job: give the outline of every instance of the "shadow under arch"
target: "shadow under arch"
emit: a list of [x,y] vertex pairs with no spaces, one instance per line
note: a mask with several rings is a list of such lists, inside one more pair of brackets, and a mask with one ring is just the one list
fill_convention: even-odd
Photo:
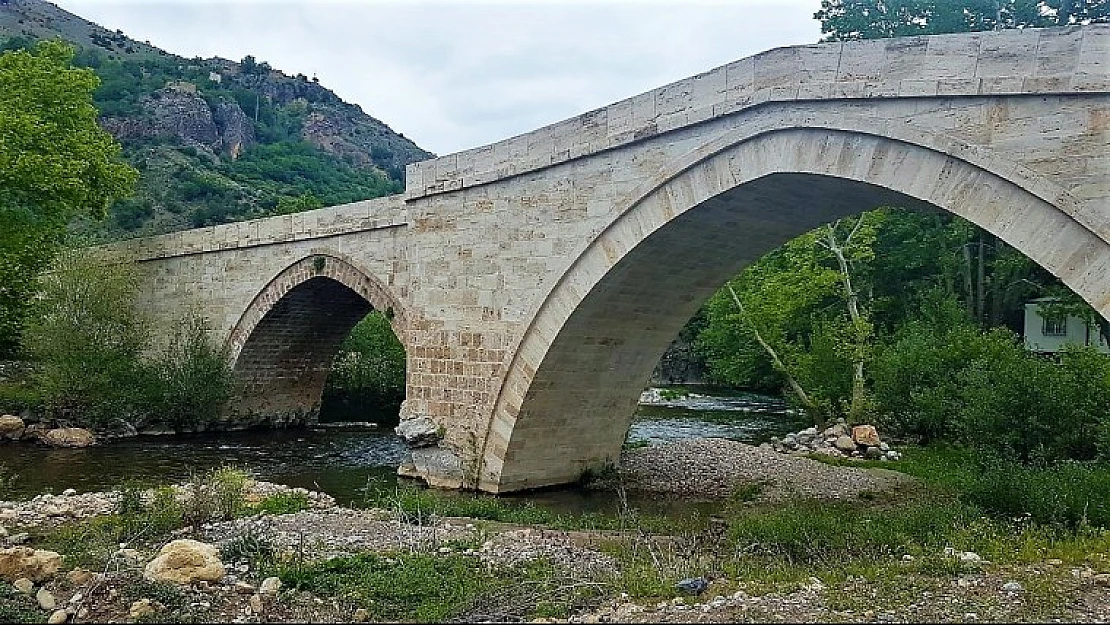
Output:
[[394,333],[405,344],[405,316],[397,301],[382,283],[347,259],[331,252],[316,252],[292,263],[269,281],[248,306],[229,336],[227,346],[238,389],[228,410],[249,422],[267,422],[273,424],[313,422],[318,415],[323,389],[341,344],[357,323],[375,309],[389,316]]
[[[852,129],[817,127],[784,127],[711,143],[661,174],[640,195],[630,198],[622,214],[587,247],[550,291],[517,348],[498,397],[481,453],[478,488],[495,493],[572,482],[589,469],[617,460],[639,396],[662,352],[700,305],[727,280],[756,259],[794,237],[826,223],[884,205],[947,210],[990,231],[1051,272],[1105,315],[1110,311],[1110,248],[1071,208],[1077,204],[1049,182],[994,158],[990,169],[921,143]],[[1049,202],[1043,189],[1055,194]]]

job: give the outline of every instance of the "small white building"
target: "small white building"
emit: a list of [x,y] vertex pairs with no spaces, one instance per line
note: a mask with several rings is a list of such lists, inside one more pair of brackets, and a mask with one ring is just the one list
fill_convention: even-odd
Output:
[[1089,326],[1084,320],[1074,316],[1062,317],[1042,316],[1039,304],[1051,301],[1051,298],[1040,298],[1026,303],[1024,315],[1024,342],[1028,350],[1041,353],[1056,353],[1067,343],[1096,347],[1101,352],[1110,354],[1110,347],[1102,336],[1097,325]]

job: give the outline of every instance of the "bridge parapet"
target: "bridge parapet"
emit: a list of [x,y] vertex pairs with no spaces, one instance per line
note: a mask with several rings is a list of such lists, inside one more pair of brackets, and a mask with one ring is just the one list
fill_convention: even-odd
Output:
[[222,250],[234,249],[238,250],[275,244],[297,242],[407,225],[408,217],[401,195],[395,195],[292,214],[194,229],[139,239],[128,240],[102,247],[107,251],[120,251],[136,262],[202,254]]
[[481,185],[588,156],[769,103],[820,100],[1110,92],[1110,24],[1043,29],[1011,30],[976,33],[869,40],[776,48],[498,143],[408,165],[406,198],[409,200]]

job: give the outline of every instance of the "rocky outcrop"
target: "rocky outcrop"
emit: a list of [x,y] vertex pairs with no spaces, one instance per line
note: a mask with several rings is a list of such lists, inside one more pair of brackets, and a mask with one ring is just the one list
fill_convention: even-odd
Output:
[[62,565],[62,556],[56,552],[44,550],[39,550],[20,546],[0,550],[0,577],[6,581],[13,582],[21,578],[25,578],[35,582],[41,582],[54,576],[60,569]]
[[96,440],[94,434],[89,430],[82,428],[56,428],[47,431],[41,435],[40,440],[48,445],[55,447],[68,448],[83,448],[95,444]]
[[173,138],[214,153],[226,153],[234,158],[255,142],[254,125],[235,101],[216,101],[212,105],[186,84],[172,85],[156,91],[140,100],[143,114],[129,117],[109,117],[101,119],[101,126],[118,140],[126,142],[159,138]]
[[225,568],[220,559],[218,549],[213,545],[190,539],[179,539],[166,544],[160,551],[158,556],[147,565],[144,572],[144,578],[150,581],[158,581],[186,585],[201,581],[210,582],[217,582],[225,575]]

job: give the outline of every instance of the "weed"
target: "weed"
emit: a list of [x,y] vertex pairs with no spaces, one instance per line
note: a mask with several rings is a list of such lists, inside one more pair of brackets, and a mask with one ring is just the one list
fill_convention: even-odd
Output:
[[220,550],[222,560],[230,562],[246,562],[255,570],[275,563],[275,549],[271,541],[266,537],[251,528],[247,532],[232,539],[223,545]]
[[312,503],[306,494],[297,492],[287,491],[272,495],[251,506],[252,510],[257,513],[278,515],[283,514],[291,514],[310,509]]

